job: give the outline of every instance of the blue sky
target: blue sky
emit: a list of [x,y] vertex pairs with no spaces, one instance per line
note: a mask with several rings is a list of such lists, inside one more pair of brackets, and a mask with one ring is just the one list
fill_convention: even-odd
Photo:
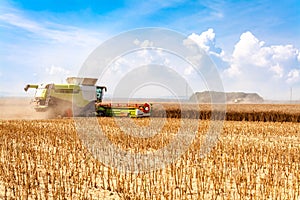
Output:
[[[162,27],[177,31],[196,41],[213,59],[216,63],[226,91],[236,91],[257,92],[266,99],[277,99],[288,100],[290,96],[290,88],[293,88],[293,99],[300,99],[300,1],[295,0],[277,1],[223,1],[219,0],[211,1],[187,1],[183,0],[165,1],[156,0],[144,1],[136,1],[132,0],[124,1],[93,1],[67,0],[63,1],[53,0],[35,1],[31,0],[25,1],[2,0],[0,4],[0,95],[10,95],[16,96],[25,95],[22,89],[26,83],[62,82],[66,76],[76,75],[81,66],[90,53],[104,41],[120,33],[133,29],[147,27]],[[186,72],[185,76],[188,80],[190,74]],[[204,89],[195,87],[195,91]],[[194,85],[198,84],[194,80]],[[113,83],[103,83],[109,85]]]

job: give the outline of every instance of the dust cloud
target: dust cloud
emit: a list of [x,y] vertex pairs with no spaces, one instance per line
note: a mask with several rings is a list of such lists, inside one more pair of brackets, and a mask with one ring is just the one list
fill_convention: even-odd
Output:
[[4,97],[0,98],[0,120],[19,119],[47,119],[48,117],[48,113],[46,112],[36,112],[33,107],[33,104],[29,103],[31,102],[31,98],[27,98],[21,97],[20,98],[16,97]]

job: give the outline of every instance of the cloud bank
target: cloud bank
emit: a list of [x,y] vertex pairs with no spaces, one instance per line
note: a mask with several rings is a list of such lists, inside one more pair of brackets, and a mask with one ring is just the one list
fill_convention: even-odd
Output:
[[[252,32],[248,31],[241,34],[239,41],[235,44],[233,52],[224,52],[216,43],[216,35],[211,28],[198,35],[195,32],[188,36],[195,41],[198,45],[208,53],[215,62],[218,67],[224,83],[225,90],[230,91],[241,91],[258,92],[267,99],[288,100],[290,97],[290,89],[294,88],[294,99],[300,99],[300,50],[289,44],[279,45],[268,45],[263,41],[259,40]],[[226,67],[224,69],[217,64],[221,64]]]

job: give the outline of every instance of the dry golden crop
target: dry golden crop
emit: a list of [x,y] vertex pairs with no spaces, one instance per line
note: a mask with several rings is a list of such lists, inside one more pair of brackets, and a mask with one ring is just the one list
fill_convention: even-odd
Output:
[[[253,121],[276,122],[300,122],[300,104],[226,104],[226,112],[225,119],[231,121]],[[211,119],[212,112],[212,108],[210,104],[178,104],[162,103],[160,107],[156,107],[156,104],[154,104],[153,109],[152,116],[156,117],[160,117],[165,116],[172,118],[192,118],[196,119],[207,120]],[[217,115],[224,113],[216,108],[213,112]],[[162,106],[165,109],[161,109]]]
[[[84,147],[79,139],[72,119],[59,119],[55,120],[0,120],[0,199],[119,199],[259,199],[300,199],[300,124],[288,122],[266,122],[226,121],[217,144],[208,155],[201,157],[199,151],[210,122],[205,120],[187,119],[183,122],[191,126],[198,124],[199,131],[189,148],[177,161],[162,168],[146,173],[137,173],[121,172],[109,166],[105,166],[93,157],[93,153]],[[127,151],[138,152],[144,152],[155,151],[170,143],[181,125],[181,119],[164,119],[166,120],[159,133],[149,138],[132,137],[122,130],[113,118],[99,118],[99,123],[111,143]],[[161,118],[145,119],[122,119],[126,123],[130,120],[140,127],[146,127],[151,123],[156,124],[160,123]],[[88,119],[84,119],[87,124]]]

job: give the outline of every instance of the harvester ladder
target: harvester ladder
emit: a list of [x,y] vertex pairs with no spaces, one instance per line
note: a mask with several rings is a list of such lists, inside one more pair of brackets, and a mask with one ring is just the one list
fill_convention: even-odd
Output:
[[46,96],[45,105],[46,106],[48,106],[49,100],[50,102],[50,97],[51,89],[53,88],[53,84],[49,84]]

